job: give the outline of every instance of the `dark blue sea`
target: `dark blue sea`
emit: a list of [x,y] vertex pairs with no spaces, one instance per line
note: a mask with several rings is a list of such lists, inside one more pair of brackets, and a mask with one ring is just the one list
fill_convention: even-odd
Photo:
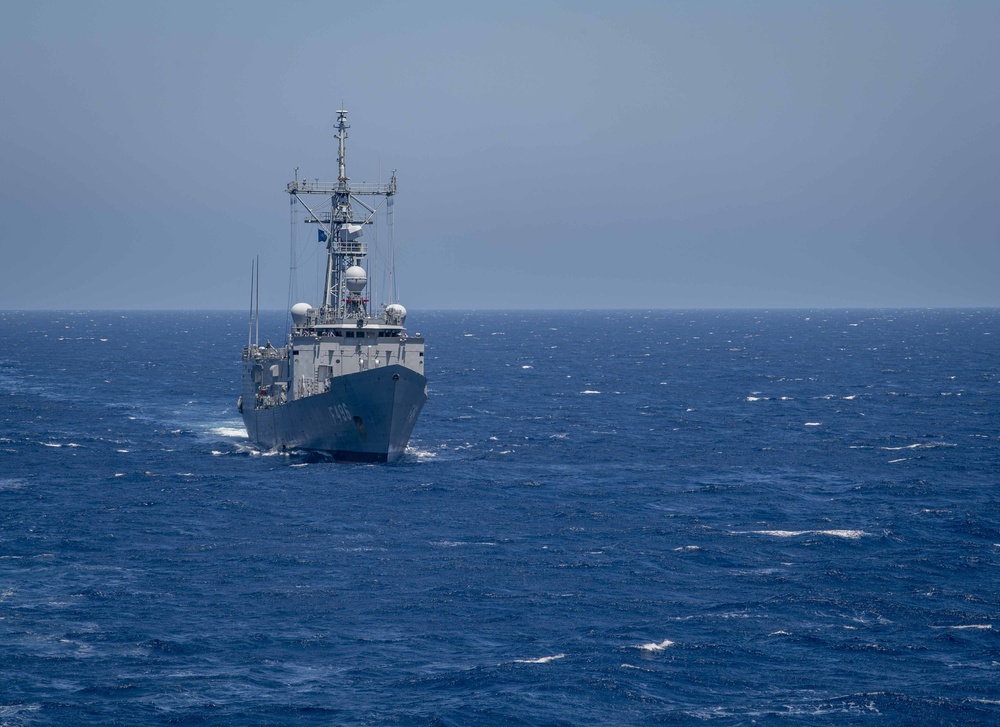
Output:
[[[210,312],[0,312],[0,725],[863,725],[1000,724],[1000,310],[987,310],[440,312],[410,314],[409,328],[428,337],[429,398],[403,462],[390,465],[338,464],[312,453],[264,453],[248,442],[235,408],[247,314]],[[283,342],[286,314],[264,315],[260,337]]]

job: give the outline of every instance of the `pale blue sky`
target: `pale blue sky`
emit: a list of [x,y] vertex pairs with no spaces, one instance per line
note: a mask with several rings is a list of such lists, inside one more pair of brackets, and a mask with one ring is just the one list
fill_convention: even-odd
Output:
[[335,178],[334,112],[342,101],[350,111],[349,173],[354,180],[374,180],[379,169],[397,168],[396,233],[401,300],[409,308],[648,308],[1000,306],[1000,2],[326,2],[6,2],[0,31],[0,245],[0,308],[244,308],[250,258],[262,255],[262,307],[285,307],[288,275],[288,200],[283,188],[297,165],[305,177]]

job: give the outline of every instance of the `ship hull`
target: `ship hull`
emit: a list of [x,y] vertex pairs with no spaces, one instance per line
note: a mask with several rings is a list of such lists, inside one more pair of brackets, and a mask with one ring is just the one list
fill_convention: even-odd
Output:
[[426,400],[426,377],[402,365],[391,365],[331,378],[328,391],[267,408],[255,409],[244,405],[243,417],[250,440],[269,450],[314,450],[329,453],[338,461],[391,462],[399,459],[405,450],[415,423]]

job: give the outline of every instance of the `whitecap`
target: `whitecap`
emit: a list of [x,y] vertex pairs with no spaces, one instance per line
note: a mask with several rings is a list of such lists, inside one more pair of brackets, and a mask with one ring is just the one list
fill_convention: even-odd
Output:
[[533,367],[534,366],[528,365],[522,365],[521,369],[532,369]]
[[588,395],[601,394],[601,392],[597,390],[585,390],[580,392],[581,394]]
[[631,647],[641,650],[651,652],[659,652],[664,650],[675,643],[669,639],[665,639],[659,643],[654,642],[638,645]]
[[746,401],[751,402],[759,401],[767,398],[765,397],[746,396]]
[[886,463],[897,463],[906,461],[910,458],[901,458],[890,460]]
[[217,427],[210,430],[211,433],[226,437],[249,439],[248,435],[246,431],[243,427],[229,427],[224,426],[220,427]]
[[514,660],[515,663],[536,664],[543,664],[565,658],[566,654],[557,654],[557,655],[542,657],[535,659],[518,659]]
[[754,534],[785,538],[806,535],[822,535],[852,539],[857,539],[870,534],[861,530],[844,530],[765,530],[743,531],[734,531],[730,534]]
[[806,422],[805,421],[804,426],[811,426],[809,427],[816,426],[821,426],[822,422]]
[[935,626],[931,626],[931,628],[940,629],[963,630],[973,629],[978,630],[990,630],[993,628],[992,624],[969,624],[965,625],[957,625]]

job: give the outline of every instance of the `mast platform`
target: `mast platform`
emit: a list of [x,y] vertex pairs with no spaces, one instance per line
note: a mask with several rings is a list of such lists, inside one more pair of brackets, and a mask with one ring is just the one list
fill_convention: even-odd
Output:
[[396,184],[394,175],[391,181],[383,184],[375,183],[362,183],[348,184],[342,187],[340,182],[331,183],[327,182],[300,180],[289,182],[286,187],[286,191],[290,194],[320,194],[331,195],[340,192],[349,193],[353,195],[365,195],[390,196],[396,194]]

